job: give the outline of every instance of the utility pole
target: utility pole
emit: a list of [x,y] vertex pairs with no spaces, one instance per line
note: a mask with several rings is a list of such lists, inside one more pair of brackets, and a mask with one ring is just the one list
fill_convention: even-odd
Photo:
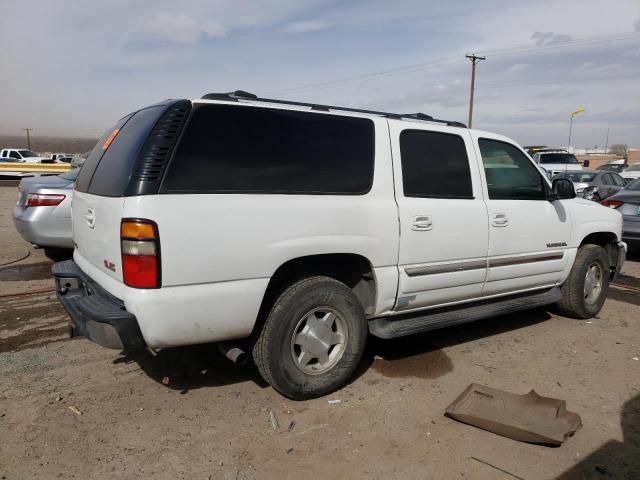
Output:
[[604,152],[606,155],[608,152],[608,146],[609,136],[610,128],[607,129],[606,140]]
[[470,59],[472,63],[472,72],[471,79],[470,98],[469,110],[468,123],[468,127],[471,128],[472,126],[473,109],[474,99],[475,79],[475,75],[476,65],[478,62],[487,59],[483,56],[479,56],[475,54],[467,54],[466,57]]
[[30,131],[34,130],[32,129],[34,128],[23,128],[21,129],[26,131],[27,141],[27,149],[30,150],[31,150],[30,139]]

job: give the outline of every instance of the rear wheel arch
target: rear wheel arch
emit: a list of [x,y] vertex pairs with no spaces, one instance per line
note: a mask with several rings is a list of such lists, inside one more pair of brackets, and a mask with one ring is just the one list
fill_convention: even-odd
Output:
[[261,319],[265,318],[276,299],[292,284],[304,278],[315,276],[325,276],[341,282],[348,286],[359,300],[366,315],[369,316],[374,314],[377,296],[377,288],[372,263],[364,256],[352,253],[334,253],[305,256],[289,260],[278,267],[271,277],[264,294],[254,332],[261,327]]

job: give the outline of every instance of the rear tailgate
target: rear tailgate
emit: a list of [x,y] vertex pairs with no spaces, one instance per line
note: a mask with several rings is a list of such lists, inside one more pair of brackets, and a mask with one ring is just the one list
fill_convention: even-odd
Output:
[[124,201],[124,197],[107,197],[94,195],[75,191],[72,203],[72,214],[73,235],[76,251],[76,255],[80,255],[86,261],[118,281],[122,282],[120,243],[120,225]]
[[73,220],[73,234],[76,251],[75,256],[82,257],[83,263],[88,264],[119,282],[123,281],[121,258],[120,233],[124,202],[127,196],[155,193],[151,179],[157,182],[163,167],[158,163],[171,153],[169,148],[160,151],[157,147],[158,141],[173,141],[178,129],[174,127],[173,137],[167,133],[165,112],[176,102],[170,102],[145,108],[123,118],[102,136],[84,163],[78,176],[72,204]]

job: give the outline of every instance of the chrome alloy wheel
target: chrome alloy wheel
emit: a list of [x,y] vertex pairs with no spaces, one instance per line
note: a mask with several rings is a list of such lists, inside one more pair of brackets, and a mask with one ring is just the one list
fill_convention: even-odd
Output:
[[334,367],[344,354],[348,337],[347,323],[341,315],[333,309],[328,307],[320,307],[312,310],[303,316],[296,324],[291,341],[291,353],[295,365],[304,373],[315,375],[324,373]]
[[593,262],[588,268],[585,276],[584,289],[584,298],[586,303],[591,304],[595,303],[599,297],[603,287],[603,273],[601,265],[597,262]]

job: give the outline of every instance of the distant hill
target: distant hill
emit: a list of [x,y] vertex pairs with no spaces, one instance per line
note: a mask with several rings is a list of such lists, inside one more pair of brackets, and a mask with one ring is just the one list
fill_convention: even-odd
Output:
[[[92,150],[98,139],[78,138],[50,137],[39,136],[31,136],[31,150],[37,153],[76,153],[80,154]],[[0,135],[0,149],[5,148],[27,148],[26,136],[10,135]]]

